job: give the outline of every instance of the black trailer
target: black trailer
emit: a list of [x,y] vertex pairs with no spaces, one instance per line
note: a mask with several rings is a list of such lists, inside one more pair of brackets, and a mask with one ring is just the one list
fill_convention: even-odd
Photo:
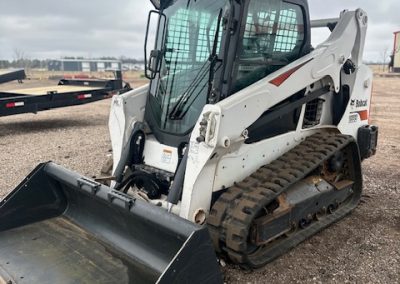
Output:
[[[4,91],[0,91],[0,117],[18,114],[29,113],[34,113],[51,109],[79,105],[90,103],[109,98],[114,95],[124,93],[131,90],[129,84],[124,83],[122,79],[122,73],[117,70],[115,79],[109,80],[93,80],[63,79],[55,86],[24,89]],[[21,80],[21,73],[11,75],[7,73],[8,82],[14,80]]]

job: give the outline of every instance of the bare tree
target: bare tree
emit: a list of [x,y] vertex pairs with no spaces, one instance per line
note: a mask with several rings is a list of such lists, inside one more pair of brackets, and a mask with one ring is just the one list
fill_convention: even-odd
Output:
[[18,48],[14,48],[14,60],[16,61],[23,60],[25,56],[25,55],[24,51]]
[[30,67],[30,61],[28,57],[26,55],[24,51],[18,48],[14,48],[13,53],[14,51],[14,59],[15,65],[19,68],[29,69]]
[[385,72],[387,59],[389,55],[389,49],[387,46],[381,53],[383,65],[382,66],[382,71]]

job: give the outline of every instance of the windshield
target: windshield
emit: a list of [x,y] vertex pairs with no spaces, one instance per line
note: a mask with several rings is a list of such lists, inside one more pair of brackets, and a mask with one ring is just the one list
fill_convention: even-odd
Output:
[[[217,29],[220,17],[226,11],[229,0],[208,0],[198,1],[178,0],[173,4],[163,11],[166,16],[167,21],[164,41],[156,44],[164,53],[161,71],[157,78],[151,82],[151,88],[150,105],[153,117],[161,130],[173,134],[185,134],[193,128],[207,100],[209,88],[210,72],[219,68],[222,63],[214,64],[211,56],[214,50],[218,56],[222,35],[222,28]],[[159,31],[161,41],[163,31]]]

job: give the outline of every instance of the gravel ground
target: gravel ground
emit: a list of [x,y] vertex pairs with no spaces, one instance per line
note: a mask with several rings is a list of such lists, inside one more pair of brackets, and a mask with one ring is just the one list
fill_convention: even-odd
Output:
[[[364,163],[364,194],[361,205],[348,217],[313,237],[277,260],[263,268],[255,271],[245,271],[237,267],[229,265],[223,268],[226,283],[400,283],[400,170],[398,165],[400,160],[400,79],[388,78],[377,78],[374,83],[373,114],[373,123],[380,126],[379,152],[376,156]],[[42,112],[37,115],[29,114],[0,118],[0,198],[4,196],[20,182],[38,163],[51,160],[68,168],[88,176],[96,175],[109,152],[110,141],[107,127],[110,99],[92,104]],[[27,86],[36,86],[38,82],[27,82]],[[16,86],[8,84],[1,87],[4,89]]]

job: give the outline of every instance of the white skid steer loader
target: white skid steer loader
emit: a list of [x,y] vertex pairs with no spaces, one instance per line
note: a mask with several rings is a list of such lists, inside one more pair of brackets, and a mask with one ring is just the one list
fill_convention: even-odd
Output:
[[[343,11],[338,19],[310,21],[307,0],[152,0],[156,10],[150,12],[145,46],[146,74],[151,83],[141,88],[113,98],[109,123],[113,152],[108,186],[69,171],[52,163],[41,164],[9,195],[0,203],[0,279],[17,283],[219,283],[222,279],[215,254],[243,267],[254,268],[263,266],[317,232],[342,218],[357,206],[362,192],[361,161],[375,154],[377,146],[378,128],[369,124],[372,82],[372,72],[362,62],[368,19],[364,10]],[[327,27],[332,33],[325,42],[314,48],[310,44],[311,28]],[[154,50],[147,52],[150,27],[156,21],[157,25]]]

